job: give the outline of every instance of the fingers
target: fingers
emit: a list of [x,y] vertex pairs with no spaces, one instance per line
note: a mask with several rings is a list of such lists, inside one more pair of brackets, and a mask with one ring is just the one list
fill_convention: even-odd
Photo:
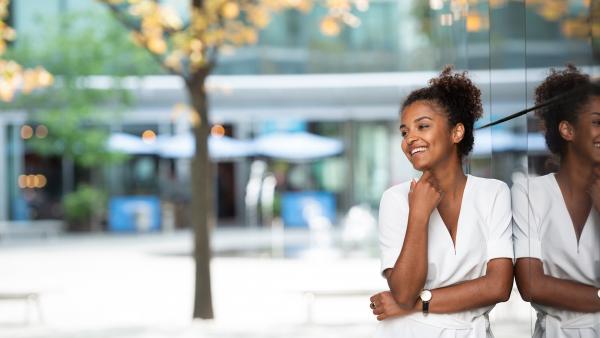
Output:
[[425,170],[421,176],[421,178],[419,178],[419,182],[417,183],[426,182],[431,182],[431,179],[434,178],[433,175],[430,170]]
[[376,317],[378,321],[381,321],[386,319],[388,317],[384,314],[380,314],[382,315],[379,315]]
[[[428,183],[433,186],[436,191],[441,192],[439,185],[436,178],[433,175],[431,171],[428,170],[423,172],[423,174],[417,183],[418,185],[419,183],[422,185]],[[411,183],[411,188],[413,187]]]

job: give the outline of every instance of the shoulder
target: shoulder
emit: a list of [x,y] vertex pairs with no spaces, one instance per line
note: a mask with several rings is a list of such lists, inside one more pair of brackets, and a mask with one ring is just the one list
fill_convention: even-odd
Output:
[[397,202],[402,201],[408,203],[408,195],[410,188],[411,181],[407,181],[402,183],[395,185],[385,190],[382,195],[380,205],[384,205],[387,203],[392,203],[396,204]]
[[508,185],[504,182],[498,179],[486,178],[469,175],[469,178],[472,189],[475,191],[476,195],[480,196],[484,195],[493,196],[499,193],[503,194],[505,193],[509,193]]
[[407,181],[402,183],[401,183],[388,188],[384,192],[382,196],[382,198],[401,198],[406,199],[408,194],[410,190],[411,181]]
[[522,175],[514,179],[513,185],[511,189],[513,193],[518,192],[529,194],[533,194],[540,193],[545,195],[550,191],[552,191],[556,181],[555,182],[554,172],[546,175],[533,177],[531,176]]

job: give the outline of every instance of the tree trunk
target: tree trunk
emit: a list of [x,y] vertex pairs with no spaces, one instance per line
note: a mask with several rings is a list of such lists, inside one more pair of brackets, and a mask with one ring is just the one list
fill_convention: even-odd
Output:
[[213,221],[213,189],[211,175],[211,164],[208,149],[208,138],[210,127],[208,120],[208,104],[204,84],[210,71],[209,67],[197,71],[186,81],[186,85],[192,106],[198,115],[200,122],[193,126],[196,148],[194,157],[191,164],[192,192],[191,202],[192,220],[194,231],[195,287],[193,318],[211,319],[214,317],[212,304],[210,272],[210,232]]

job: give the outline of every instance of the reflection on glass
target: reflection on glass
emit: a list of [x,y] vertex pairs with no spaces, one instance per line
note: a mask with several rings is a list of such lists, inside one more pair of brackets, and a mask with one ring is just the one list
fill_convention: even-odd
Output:
[[[535,90],[536,105],[542,107],[535,111],[543,123],[547,145],[558,161],[558,171],[543,176],[526,178],[515,181],[512,191],[515,254],[516,258],[515,275],[518,287],[523,299],[531,303],[538,315],[533,337],[596,337],[600,336],[600,236],[600,151],[600,88],[592,84],[590,77],[569,64],[565,70],[552,70],[549,76]],[[555,103],[543,106],[550,101]]]

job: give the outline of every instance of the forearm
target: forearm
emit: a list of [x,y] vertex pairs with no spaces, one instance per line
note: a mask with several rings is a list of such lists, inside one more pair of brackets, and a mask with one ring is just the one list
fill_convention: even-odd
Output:
[[532,290],[530,293],[530,301],[543,305],[549,306],[566,310],[581,312],[600,312],[600,299],[598,296],[598,288],[580,283],[544,275],[540,278],[531,281],[532,285]]
[[506,294],[510,295],[510,292],[499,292],[490,287],[489,279],[484,276],[476,279],[459,284],[432,290],[432,299],[429,306],[429,312],[442,314],[449,313],[454,313],[478,308],[497,304],[508,300]]
[[429,217],[417,216],[409,212],[408,225],[401,252],[392,270],[387,276],[387,281],[393,296],[399,305],[405,308],[411,308],[415,304],[419,294],[423,287],[427,276],[428,248],[428,227]]
[[546,275],[543,270],[543,265],[539,259],[523,258],[517,261],[515,275],[518,287],[523,299],[527,301],[566,310],[581,312],[596,312],[600,311],[600,299],[597,294],[598,290],[596,287],[573,281],[554,277]]
[[432,290],[432,298],[429,305],[429,312],[434,313],[454,313],[492,305],[508,300],[512,289],[513,275],[512,260],[507,258],[499,258],[488,263],[488,273],[484,276],[457,284]]

